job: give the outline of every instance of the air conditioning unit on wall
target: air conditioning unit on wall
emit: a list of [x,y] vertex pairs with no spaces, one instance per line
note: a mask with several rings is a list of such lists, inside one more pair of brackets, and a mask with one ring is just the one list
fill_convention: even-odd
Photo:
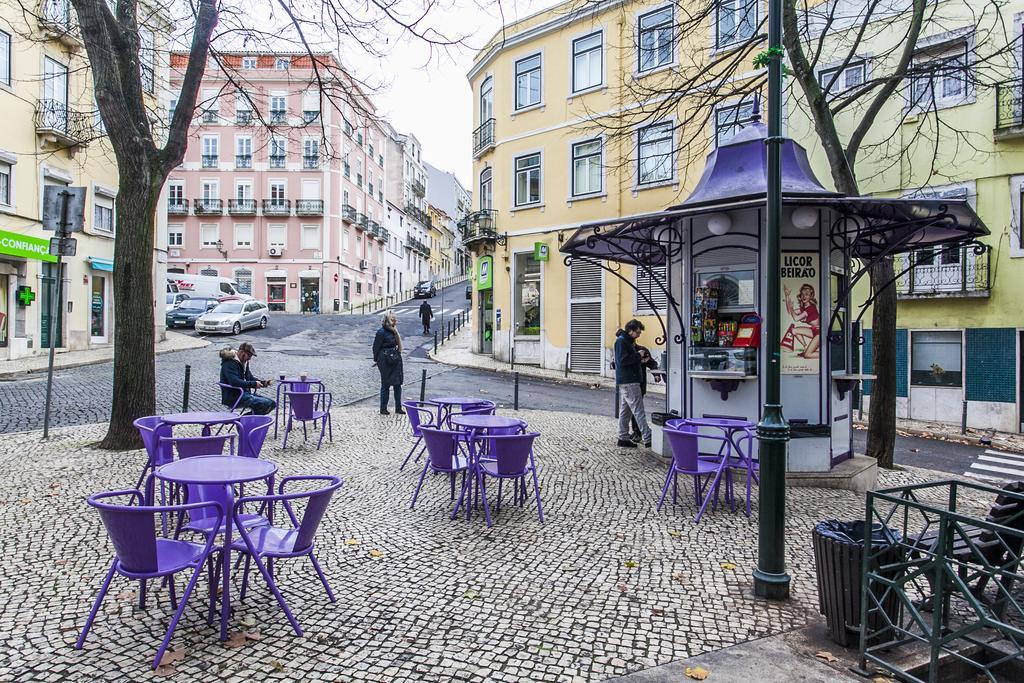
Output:
[[359,263],[359,267],[361,270],[365,270],[369,268],[369,261],[365,259],[361,259]]
[[268,253],[270,257],[280,257],[283,255],[284,249],[281,247],[269,247]]

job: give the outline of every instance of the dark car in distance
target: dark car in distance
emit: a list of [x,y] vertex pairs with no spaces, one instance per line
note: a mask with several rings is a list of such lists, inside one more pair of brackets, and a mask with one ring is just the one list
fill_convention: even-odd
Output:
[[427,281],[422,281],[417,284],[414,289],[414,298],[433,298],[436,294],[436,288],[432,280],[425,280]]
[[191,298],[183,301],[176,307],[166,313],[166,325],[167,329],[182,328],[194,328],[198,318],[217,305],[218,300],[213,298]]

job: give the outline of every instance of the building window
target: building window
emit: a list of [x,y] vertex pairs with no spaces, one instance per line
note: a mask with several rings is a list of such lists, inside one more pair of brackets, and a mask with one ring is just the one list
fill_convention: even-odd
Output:
[[270,164],[270,168],[284,168],[286,160],[286,141],[282,138],[275,137],[270,139],[270,154],[269,158]]
[[288,70],[290,67],[290,58],[286,57],[279,57],[275,59],[275,70]]
[[180,226],[174,226],[168,230],[168,246],[177,247],[183,246],[183,232]]
[[837,67],[828,69],[824,69],[819,72],[819,84],[829,99],[850,91],[864,83],[866,79],[866,62],[858,61],[849,64],[844,68]]
[[659,284],[667,285],[666,274],[666,266],[652,266],[648,268],[636,267],[634,275],[634,283],[636,287],[634,294],[634,313],[639,314],[655,314],[665,309],[667,304],[667,296]]
[[13,168],[11,164],[0,161],[0,205],[8,206],[12,206],[12,182]]
[[216,168],[219,163],[219,138],[216,136],[203,136],[202,141],[202,168]]
[[236,157],[235,162],[236,168],[240,168],[247,169],[252,167],[252,138],[249,136],[241,136],[236,138]]
[[112,197],[94,192],[94,203],[93,228],[98,231],[109,233],[114,232],[114,200]]
[[301,248],[305,250],[316,250],[321,246],[320,233],[320,228],[316,225],[303,225],[301,228]]
[[717,0],[715,7],[715,48],[721,48],[750,39],[755,33],[758,23],[758,0]]
[[541,266],[539,261],[535,260],[533,252],[515,254],[514,296],[515,335],[539,336],[541,325],[540,288],[541,286]]
[[343,252],[348,253],[350,249],[350,234],[349,230],[345,230],[343,234]]
[[253,241],[253,227],[250,223],[243,225],[235,225],[234,227],[235,247],[242,249],[251,249]]
[[521,109],[539,104],[541,100],[541,72],[542,58],[540,54],[536,54],[520,60],[515,63],[515,82],[516,86],[515,99],[515,109]]
[[253,70],[258,68],[257,63],[257,58],[254,56],[243,56],[242,61],[241,68],[244,70]]
[[572,144],[572,196],[580,196],[594,194],[602,191],[602,139],[593,139]]
[[286,185],[284,181],[271,181],[269,186],[270,190],[270,198],[272,203],[276,205],[283,205],[286,198]]
[[219,237],[218,234],[218,226],[213,224],[205,224],[200,226],[201,248],[216,248]]
[[960,41],[919,52],[915,55],[911,68],[910,87],[910,107],[916,109],[942,108],[964,104],[969,98],[967,41]]
[[200,275],[210,277],[215,277],[219,276],[219,272],[216,268],[207,266],[200,270]]
[[11,85],[11,63],[12,49],[11,34],[0,30],[0,83],[7,85]]
[[283,94],[273,94],[270,99],[270,123],[282,123],[286,122],[287,116],[287,109],[286,96]]
[[479,188],[479,210],[490,210],[492,207],[492,168],[488,167],[483,170],[480,175]]
[[541,157],[540,153],[536,153],[516,158],[514,162],[515,166],[515,206],[524,206],[541,202]]
[[960,331],[923,331],[911,333],[911,384],[915,386],[948,387],[962,387],[962,335]]
[[281,224],[272,224],[268,226],[268,246],[274,248],[279,248],[283,249],[286,245],[286,235],[287,233],[286,226]]
[[139,45],[140,76],[143,87],[148,93],[153,93],[155,85],[155,50],[154,35],[153,31],[141,25],[138,29]]
[[638,70],[642,73],[667,65],[672,62],[674,47],[674,38],[673,11],[671,6],[667,6],[642,15],[638,19]]
[[573,58],[572,89],[574,93],[601,85],[603,78],[603,33],[599,31],[575,40],[572,42]]
[[719,107],[715,111],[715,145],[719,146],[726,143],[744,127],[753,121],[753,102],[741,102],[737,104]]
[[252,295],[252,283],[253,271],[247,268],[239,268],[234,271],[234,279],[238,286],[239,293],[248,295]]
[[641,128],[638,132],[638,170],[637,183],[641,185],[670,181],[674,176],[673,151],[673,122],[664,122]]
[[320,162],[320,140],[317,138],[305,138],[303,141],[303,168],[310,169],[319,168]]

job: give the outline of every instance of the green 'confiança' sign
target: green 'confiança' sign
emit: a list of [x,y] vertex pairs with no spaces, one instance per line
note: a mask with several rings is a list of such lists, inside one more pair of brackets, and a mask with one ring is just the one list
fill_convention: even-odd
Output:
[[480,258],[477,262],[477,269],[475,278],[476,286],[476,290],[480,291],[492,289],[493,284],[493,256],[488,255]]
[[49,253],[49,240],[0,230],[0,254],[2,254],[51,262],[55,262],[57,257]]

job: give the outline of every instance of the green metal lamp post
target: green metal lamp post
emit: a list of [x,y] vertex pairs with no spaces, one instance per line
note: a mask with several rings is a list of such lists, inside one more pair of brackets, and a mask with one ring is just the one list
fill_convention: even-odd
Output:
[[766,288],[767,306],[765,320],[767,368],[766,381],[766,400],[762,418],[757,427],[760,446],[758,565],[753,573],[755,594],[768,599],[783,600],[789,598],[790,578],[785,571],[785,465],[789,426],[783,415],[780,386],[780,233],[782,197],[780,147],[781,143],[782,83],[782,0],[768,0],[768,28],[767,163]]

